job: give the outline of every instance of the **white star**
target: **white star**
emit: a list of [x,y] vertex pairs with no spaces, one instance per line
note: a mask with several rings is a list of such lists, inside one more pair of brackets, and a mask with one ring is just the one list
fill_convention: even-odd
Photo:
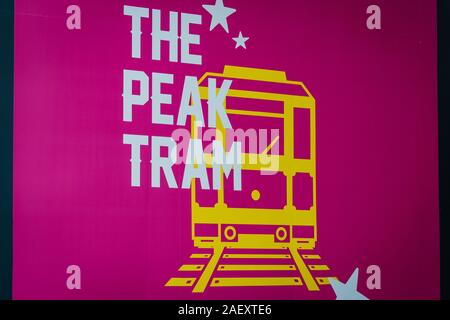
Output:
[[239,32],[239,36],[233,39],[236,43],[235,49],[237,49],[239,47],[244,47],[242,48],[246,49],[246,44],[245,44],[249,39],[249,37],[243,37],[242,32]]
[[210,31],[212,30],[219,24],[222,26],[227,33],[229,32],[228,27],[227,21],[227,17],[236,12],[236,9],[231,8],[223,6],[223,0],[216,0],[216,1],[215,5],[203,5],[203,8],[207,11],[212,15],[212,18],[210,27]]
[[367,300],[369,299],[357,291],[358,273],[360,269],[356,268],[351,276],[345,284],[333,278],[329,278],[329,281],[336,295],[336,300]]

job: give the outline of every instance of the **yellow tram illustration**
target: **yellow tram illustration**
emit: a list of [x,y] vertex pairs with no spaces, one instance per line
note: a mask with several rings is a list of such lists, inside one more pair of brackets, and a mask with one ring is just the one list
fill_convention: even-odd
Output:
[[[278,137],[263,151],[259,150],[258,160],[252,163],[250,153],[242,151],[242,172],[262,172],[266,170],[273,170],[282,178],[280,183],[270,183],[269,190],[275,191],[279,189],[285,190],[281,200],[282,205],[272,208],[257,206],[262,191],[257,188],[243,193],[242,197],[249,197],[253,205],[242,207],[238,205],[230,206],[225,195],[224,181],[225,177],[221,173],[221,188],[217,191],[216,200],[212,205],[202,206],[198,199],[198,183],[193,181],[191,187],[192,222],[192,238],[197,248],[217,248],[218,246],[232,248],[285,248],[314,249],[317,238],[316,202],[316,147],[315,100],[303,83],[287,80],[285,72],[279,71],[231,66],[225,66],[223,73],[205,73],[199,81],[201,100],[208,100],[208,78],[233,80],[233,83],[226,97],[225,109],[228,116],[239,117],[250,124],[256,119],[266,119],[280,122],[282,138]],[[268,151],[275,143],[279,143],[283,151],[273,155]],[[264,226],[259,233],[249,232],[245,226]],[[198,135],[194,117],[191,124],[192,136]],[[221,131],[222,138],[226,140],[227,134],[219,122],[216,129]],[[206,166],[211,169],[211,158],[205,153]],[[212,232],[202,233],[202,227],[208,227]],[[307,194],[310,199],[302,202],[302,194]],[[300,124],[296,122],[297,114],[302,116]],[[296,147],[303,143],[301,152],[297,152]],[[243,186],[249,181],[242,178]],[[253,108],[245,108],[247,104]],[[236,107],[238,100],[240,108]],[[268,169],[267,163],[272,164]]]

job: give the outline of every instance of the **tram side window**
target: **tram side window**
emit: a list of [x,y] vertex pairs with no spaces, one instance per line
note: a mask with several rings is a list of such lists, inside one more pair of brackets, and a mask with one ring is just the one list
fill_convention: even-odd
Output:
[[310,110],[302,108],[295,108],[294,111],[294,157],[297,159],[304,159],[309,160],[311,157],[311,148],[310,141],[311,143],[310,118]]

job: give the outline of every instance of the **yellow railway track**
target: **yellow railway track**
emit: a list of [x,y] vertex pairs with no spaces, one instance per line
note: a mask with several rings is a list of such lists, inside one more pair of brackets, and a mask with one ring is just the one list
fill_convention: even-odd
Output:
[[[307,251],[299,252],[298,248],[292,247],[278,249],[279,253],[274,253],[272,249],[270,253],[244,253],[245,249],[235,249],[230,252],[226,247],[219,246],[211,253],[194,253],[190,255],[191,263],[182,265],[178,270],[178,274],[188,274],[188,276],[172,277],[164,286],[169,287],[191,287],[193,293],[204,293],[208,287],[216,288],[225,287],[252,287],[291,286],[305,288],[309,291],[320,291],[320,287],[330,285],[329,278],[337,278],[327,275],[331,272],[328,266],[322,263],[320,255]],[[269,276],[261,277],[261,272],[276,272],[277,276]],[[227,276],[231,272],[234,276]],[[238,277],[233,274],[240,273]],[[285,277],[279,275],[285,273]]]

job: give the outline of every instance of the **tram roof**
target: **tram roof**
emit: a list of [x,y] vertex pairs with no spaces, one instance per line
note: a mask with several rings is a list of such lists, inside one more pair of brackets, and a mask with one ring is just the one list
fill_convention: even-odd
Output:
[[205,73],[199,81],[200,86],[209,78],[218,78],[229,79],[233,81],[231,89],[236,90],[240,90],[271,93],[307,97],[313,98],[312,96],[306,87],[302,82],[288,80],[284,71],[261,69],[244,67],[230,66],[225,66],[223,73],[217,73],[209,72]]

